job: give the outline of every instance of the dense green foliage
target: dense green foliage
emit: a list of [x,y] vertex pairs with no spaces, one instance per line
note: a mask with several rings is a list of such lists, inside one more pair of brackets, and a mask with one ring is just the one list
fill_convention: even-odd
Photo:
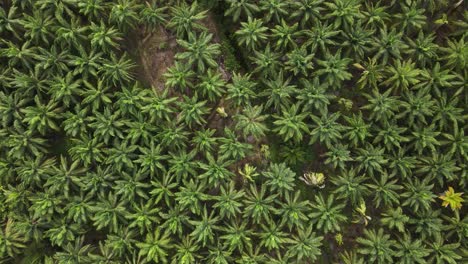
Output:
[[[0,263],[218,263],[465,263],[468,259],[468,217],[465,203],[468,183],[468,142],[467,131],[468,80],[467,1],[402,0],[227,0],[221,1],[149,0],[0,0]],[[163,72],[164,85],[153,87],[139,75],[138,51],[133,50],[136,40],[163,31],[174,38],[174,63]]]

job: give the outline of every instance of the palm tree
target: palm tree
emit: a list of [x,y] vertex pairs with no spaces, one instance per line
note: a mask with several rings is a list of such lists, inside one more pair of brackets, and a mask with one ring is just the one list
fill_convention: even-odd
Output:
[[48,91],[51,96],[52,101],[62,102],[64,106],[69,107],[71,103],[76,104],[78,101],[78,95],[82,93],[82,90],[80,88],[81,84],[81,80],[76,80],[73,73],[69,72],[64,76],[62,75],[56,76],[49,81],[50,90]]
[[[411,57],[423,67],[426,67],[427,64],[431,65],[437,56],[437,51],[440,47],[435,43],[435,36],[433,33],[425,36],[423,31],[420,31],[416,39],[410,38],[407,39],[409,46],[408,52]],[[437,65],[440,62],[436,62]]]
[[337,42],[333,39],[341,32],[339,30],[335,30],[335,26],[326,24],[322,24],[319,20],[315,26],[310,30],[305,30],[304,33],[307,37],[307,41],[303,44],[307,47],[311,46],[311,53],[315,53],[320,47],[320,52],[324,54],[329,53],[328,47],[336,46]]
[[305,78],[301,79],[301,85],[298,91],[297,99],[300,100],[301,104],[304,104],[304,111],[314,110],[315,111],[319,111],[323,115],[327,113],[328,106],[331,100],[336,97],[331,93],[327,93],[327,84],[321,83],[319,77],[314,77],[312,82]]
[[111,98],[114,98],[110,92],[110,86],[106,85],[103,80],[99,79],[96,86],[84,80],[84,85],[86,88],[82,90],[81,94],[84,98],[82,101],[82,103],[85,107],[90,109],[94,112],[102,107],[107,109],[106,105],[110,105],[112,102]]
[[284,76],[283,71],[279,71],[274,78],[270,79],[265,79],[264,81],[267,88],[263,90],[259,95],[262,96],[269,97],[265,105],[266,108],[272,106],[276,109],[280,109],[283,105],[285,107],[289,107],[291,103],[291,97],[298,91],[295,85],[290,84],[292,79],[291,77],[285,80],[284,81]]
[[111,26],[107,26],[101,19],[100,26],[91,21],[90,29],[91,31],[90,36],[90,40],[92,49],[97,50],[101,50],[105,52],[109,52],[113,49],[119,49],[122,38],[122,34],[118,30]]
[[18,9],[16,5],[14,5],[9,8],[8,13],[2,8],[0,11],[0,34],[4,34],[8,32],[9,32],[18,39],[21,39],[17,32],[20,32],[20,28],[21,20],[18,16],[17,11]]
[[371,37],[374,33],[374,31],[365,29],[362,26],[362,22],[359,21],[354,24],[352,30],[347,32],[342,32],[346,40],[341,44],[345,47],[345,54],[347,57],[351,57],[358,61],[360,61],[364,58],[367,53],[371,51],[372,38]]
[[106,2],[102,0],[83,0],[85,1],[80,1],[78,2],[79,12],[85,16],[87,16],[90,21],[94,20],[95,18],[99,18],[103,14],[107,13],[106,10],[108,7],[108,3],[104,3]]
[[171,15],[171,19],[168,24],[168,28],[174,28],[176,32],[177,38],[183,38],[188,35],[191,43],[190,35],[196,30],[204,31],[207,29],[199,22],[207,16],[207,11],[200,11],[196,0],[189,6],[186,2],[182,2],[170,7]]
[[[163,75],[165,78],[165,86],[169,88],[176,88],[183,92],[187,90],[187,88],[192,88],[193,84],[192,80],[195,74],[191,69],[191,65],[179,62],[180,61],[175,61],[174,65],[168,68]],[[163,94],[167,94],[166,89]]]
[[215,131],[217,130],[208,128],[209,129],[204,129],[195,131],[191,142],[197,152],[204,154],[204,156],[208,156],[209,154],[214,152],[213,151],[217,145],[218,138],[214,137]]
[[24,19],[19,21],[25,30],[25,37],[37,44],[41,42],[48,44],[53,35],[52,30],[53,26],[56,22],[54,18],[50,12],[46,12],[39,9],[34,9],[32,15],[32,16],[28,14],[24,14]]
[[401,143],[409,142],[409,138],[402,135],[408,128],[400,127],[393,121],[390,123],[384,123],[384,126],[381,128],[376,126],[376,132],[378,132],[374,139],[373,144],[380,144],[384,145],[387,150],[401,149]]
[[271,50],[269,42],[264,50],[260,51],[254,51],[254,56],[250,57],[250,58],[256,66],[253,72],[259,72],[262,76],[267,77],[265,76],[273,77],[277,76],[280,65],[279,59],[281,55]]
[[40,137],[31,130],[29,129],[26,130],[18,121],[13,122],[13,129],[10,130],[7,141],[5,145],[10,148],[8,152],[8,157],[17,158],[23,158],[26,152],[35,156],[39,156],[43,153],[48,153],[48,141],[44,138]]
[[406,231],[405,226],[409,221],[410,217],[404,214],[402,208],[400,207],[395,208],[397,209],[389,208],[386,212],[382,213],[382,216],[380,220],[381,222],[384,226],[388,226],[389,229],[397,229],[400,233],[404,233]]
[[252,148],[252,145],[245,143],[240,142],[237,137],[237,136],[233,131],[226,127],[224,130],[224,136],[219,140],[221,144],[219,148],[219,153],[221,154],[220,158],[227,160],[233,159],[236,160],[240,160],[246,157],[249,152]]
[[410,180],[405,184],[405,188],[406,192],[402,193],[401,196],[403,199],[404,197],[402,205],[405,206],[410,206],[413,211],[418,212],[430,210],[431,204],[436,196],[432,191],[434,187],[434,184],[431,184],[429,176],[421,180],[417,178]]
[[334,169],[340,169],[341,171],[345,171],[347,167],[347,163],[348,165],[350,161],[354,161],[350,154],[350,152],[347,145],[343,145],[339,143],[330,147],[329,151],[324,154],[325,158],[326,156],[325,164],[330,164],[332,165]]
[[93,209],[94,213],[92,217],[93,225],[99,230],[106,228],[112,232],[117,232],[120,228],[122,223],[126,223],[124,216],[128,214],[125,206],[128,201],[119,199],[116,195],[111,192],[109,192],[106,198],[103,192],[98,195],[98,201]]
[[180,209],[184,210],[188,209],[191,212],[196,215],[201,215],[201,202],[207,199],[205,194],[203,192],[206,188],[203,181],[197,181],[195,182],[192,178],[188,181],[183,181],[183,185],[179,189],[181,190],[175,193],[175,199],[180,207]]
[[174,122],[165,122],[162,126],[163,128],[161,132],[157,134],[156,138],[158,139],[162,147],[172,151],[175,150],[182,150],[187,146],[189,133],[186,127],[182,124],[177,124]]
[[278,50],[286,50],[289,48],[296,48],[297,46],[296,42],[299,36],[300,36],[304,33],[302,31],[298,31],[298,23],[294,23],[292,26],[288,25],[286,21],[282,19],[281,20],[281,24],[277,25],[276,25],[274,29],[272,29],[272,36],[276,41],[275,45]]
[[432,152],[432,156],[426,157],[421,157],[417,172],[418,175],[423,175],[432,179],[437,179],[440,186],[442,187],[448,182],[453,181],[457,179],[457,172],[460,171],[460,168],[456,166],[456,161],[451,155],[447,154],[439,154],[439,152]]
[[249,17],[247,22],[241,22],[241,28],[234,33],[237,35],[237,38],[240,45],[244,45],[251,50],[256,50],[257,45],[268,38],[267,34],[268,28],[264,26],[262,21],[258,19]]
[[404,187],[398,184],[398,178],[393,178],[395,177],[385,172],[380,174],[378,180],[376,177],[372,177],[373,183],[366,184],[370,190],[374,195],[373,201],[376,208],[380,208],[381,205],[387,206],[391,206],[400,204],[400,196],[399,194]]
[[418,78],[421,73],[421,70],[415,68],[415,63],[411,59],[407,61],[401,62],[401,60],[397,59],[392,66],[387,69],[389,78],[381,84],[388,85],[395,93],[398,91],[407,91],[410,86],[413,86],[420,82],[419,78]]
[[13,67],[17,67],[21,66],[25,67],[30,70],[34,69],[33,65],[36,63],[36,59],[38,47],[33,45],[30,41],[26,41],[20,46],[10,41],[5,40],[2,42],[8,46],[0,49],[0,56],[8,58],[8,65],[13,68]]
[[291,16],[293,18],[300,19],[301,27],[305,28],[304,27],[311,22],[318,22],[321,17],[321,12],[325,9],[320,5],[325,1],[321,0],[299,0],[292,3],[293,7],[293,12]]
[[200,91],[203,96],[207,97],[209,101],[214,102],[224,93],[225,82],[222,77],[221,73],[218,71],[214,71],[210,69],[211,70],[208,70],[206,74],[202,76],[200,81],[201,81],[197,86],[197,91]]
[[392,249],[396,244],[396,242],[390,238],[390,234],[384,234],[384,231],[381,227],[378,231],[371,229],[364,229],[364,237],[360,237],[356,240],[362,247],[357,251],[361,254],[364,255],[369,263],[393,263],[393,258],[396,252]]
[[333,88],[339,87],[342,82],[348,80],[352,78],[352,74],[347,71],[348,65],[352,60],[349,58],[342,58],[341,49],[333,55],[330,53],[325,53],[325,58],[322,60],[317,59],[317,65],[322,66],[314,73],[318,76],[324,76],[327,84]]
[[147,234],[144,242],[137,242],[136,245],[139,249],[139,256],[145,256],[148,262],[153,261],[157,263],[167,263],[168,250],[172,249],[171,239],[167,231],[163,233],[159,227],[154,230],[154,233],[149,233]]
[[285,163],[275,164],[277,163],[272,163],[267,171],[263,172],[263,176],[266,178],[265,185],[268,186],[271,193],[280,193],[278,194],[283,197],[289,192],[294,190],[295,184],[296,175],[291,169],[287,167]]
[[382,59],[382,64],[386,64],[391,56],[395,59],[402,59],[401,52],[405,52],[408,47],[402,40],[403,32],[397,32],[394,27],[389,33],[386,26],[380,28],[380,35],[376,37],[373,42],[376,50],[376,55],[373,57],[377,60]]
[[102,69],[98,73],[102,74],[102,79],[108,83],[112,83],[114,85],[122,85],[130,82],[133,78],[132,70],[135,66],[132,60],[125,54],[119,58],[114,55],[114,53],[111,53],[110,60],[106,59],[102,61]]
[[363,94],[368,99],[369,103],[360,108],[362,109],[370,111],[369,117],[374,120],[378,121],[387,122],[393,117],[394,117],[396,113],[400,109],[401,101],[395,96],[390,96],[391,91],[390,89],[381,94],[377,89],[373,89],[372,94]]
[[159,172],[165,173],[166,169],[164,161],[166,161],[169,155],[165,155],[161,146],[162,145],[157,145],[152,141],[148,147],[142,146],[138,148],[140,153],[141,153],[135,161],[135,163],[138,163],[143,170],[149,170],[151,174],[156,174]]
[[209,186],[216,188],[232,179],[235,175],[227,168],[234,162],[220,158],[216,159],[209,153],[206,157],[208,163],[202,162],[198,162],[198,167],[205,172],[199,175],[199,179],[206,179]]
[[288,5],[287,1],[281,0],[260,0],[260,9],[265,12],[266,10],[266,14],[264,17],[265,21],[268,22],[273,18],[274,18],[276,22],[280,21],[282,17],[288,14],[288,10],[287,9]]
[[190,236],[195,238],[197,243],[201,242],[203,247],[207,245],[207,243],[213,243],[215,233],[213,232],[220,228],[216,224],[220,220],[218,216],[214,216],[215,211],[213,211],[208,215],[206,208],[204,206],[202,216],[201,214],[202,219],[199,221],[194,220],[190,220],[187,222],[195,228],[190,234]]
[[121,30],[126,31],[130,28],[133,28],[139,22],[140,18],[138,12],[142,7],[134,1],[130,0],[118,0],[118,2],[112,6],[109,17],[109,21],[117,25]]
[[363,170],[371,176],[373,176],[377,173],[381,173],[383,170],[383,166],[387,164],[388,160],[385,155],[385,150],[383,147],[375,146],[367,142],[364,148],[360,148],[356,149],[357,155],[355,160],[359,162],[358,169]]
[[70,48],[75,47],[73,48],[77,48],[88,38],[86,38],[89,27],[81,24],[79,18],[72,18],[69,22],[65,20],[60,20],[60,27],[57,28],[56,33],[57,36],[54,43],[55,45],[59,45],[63,49]]
[[157,27],[166,23],[167,23],[167,16],[166,12],[168,8],[168,7],[158,5],[156,2],[146,2],[139,14],[140,20],[143,24],[151,30],[153,30]]
[[216,202],[212,207],[219,210],[219,214],[222,218],[226,218],[231,219],[242,212],[241,210],[243,206],[242,200],[245,196],[245,192],[241,189],[239,191],[235,189],[234,182],[232,181],[228,184],[221,184],[220,190],[220,194],[214,197]]
[[320,118],[314,115],[311,116],[312,120],[316,123],[313,127],[311,134],[310,144],[316,143],[318,139],[322,144],[323,142],[328,149],[339,140],[342,136],[341,132],[345,130],[345,127],[336,121],[340,118],[340,112],[334,112],[336,113],[328,114],[324,115]]
[[150,192],[151,196],[154,200],[154,201],[157,205],[163,198],[166,205],[166,206],[170,206],[173,198],[175,189],[178,187],[178,183],[179,182],[175,181],[175,178],[173,174],[163,173],[162,176],[157,178],[153,181],[151,181],[151,183],[153,187],[151,191]]
[[172,173],[176,176],[178,181],[187,179],[189,176],[193,176],[197,175],[196,169],[198,164],[195,159],[196,152],[192,151],[188,152],[188,154],[186,150],[182,150],[175,153],[170,153],[169,163],[170,165],[168,172]]
[[260,11],[259,7],[254,2],[253,4],[251,0],[225,0],[229,3],[229,7],[225,12],[225,16],[232,16],[234,22],[238,21],[241,15],[245,13],[245,16],[248,18],[253,17],[253,14]]
[[118,138],[123,139],[125,138],[124,134],[124,130],[127,125],[128,121],[122,118],[119,110],[115,111],[111,114],[111,108],[105,106],[104,113],[95,113],[95,116],[90,117],[91,122],[89,126],[94,129],[94,136],[95,136],[104,141],[107,145],[111,139],[116,139]]
[[8,218],[5,224],[4,228],[0,228],[0,235],[1,241],[0,248],[0,252],[4,256],[6,255],[12,257],[12,258],[20,254],[23,249],[26,248],[25,240],[22,236],[20,231],[15,224],[12,218]]
[[29,125],[29,130],[34,131],[38,131],[41,135],[45,135],[48,130],[51,129],[56,131],[60,130],[56,122],[61,119],[61,114],[62,109],[58,107],[58,103],[50,100],[47,104],[43,104],[42,101],[37,94],[34,98],[35,106],[29,106],[25,108],[20,110],[25,116],[24,117],[23,121]]
[[21,120],[24,118],[24,114],[19,110],[24,108],[30,104],[31,98],[30,98],[24,94],[19,92],[5,93],[2,91],[0,91],[0,107],[1,125],[5,128],[11,126],[15,120]]
[[296,259],[297,263],[301,263],[301,261],[305,260],[316,261],[321,254],[321,249],[323,237],[322,236],[318,236],[314,233],[311,225],[306,229],[299,228],[297,235],[293,234],[292,237],[291,244],[288,248],[286,255],[290,257]]
[[91,138],[87,134],[83,134],[78,138],[72,138],[72,146],[67,151],[74,160],[81,160],[84,166],[89,166],[93,164],[105,161],[103,153],[104,155],[103,149],[104,145],[97,137]]
[[294,49],[290,52],[286,54],[287,58],[287,60],[285,64],[285,69],[292,73],[296,76],[301,74],[306,77],[309,76],[309,71],[313,69],[312,59],[314,58],[314,54],[312,54],[308,53],[306,48],[303,46],[303,47]]
[[97,77],[98,71],[101,67],[102,53],[94,50],[88,51],[81,46],[77,47],[78,52],[78,56],[71,55],[68,63],[74,67],[73,74],[78,76],[78,74],[82,75],[84,80],[88,80],[90,76]]
[[272,218],[272,214],[276,214],[278,212],[274,206],[274,202],[278,195],[279,194],[268,194],[266,191],[266,186],[264,185],[260,186],[260,192],[255,184],[251,184],[244,201],[245,206],[246,206],[243,212],[243,216],[252,220],[252,222],[258,224],[263,223],[268,221]]
[[196,124],[201,126],[205,124],[207,120],[203,117],[209,113],[209,109],[206,105],[207,101],[199,101],[197,95],[190,97],[183,95],[183,101],[177,103],[180,108],[180,112],[178,118],[179,121],[183,121],[190,128],[192,128],[192,124],[196,123]]
[[[63,247],[64,252],[58,252],[54,254],[53,258],[61,264],[70,263],[76,264],[81,263],[88,264],[92,263],[91,259],[88,255],[92,250],[92,246],[88,244],[89,245],[84,245],[84,236],[81,236],[73,241],[75,242],[70,241],[65,245]],[[51,262],[52,264],[52,259]]]
[[370,190],[364,183],[366,179],[365,175],[359,175],[357,169],[352,169],[341,174],[337,176],[331,177],[330,181],[337,187],[334,189],[333,193],[336,194],[338,199],[350,200],[353,206],[356,206],[363,201],[364,201],[368,194],[370,194]]
[[310,203],[306,200],[301,200],[300,197],[301,194],[298,190],[293,197],[292,192],[287,192],[284,196],[284,202],[279,202],[280,207],[278,210],[279,215],[281,215],[281,225],[286,224],[290,232],[295,228],[300,232],[302,231],[305,225],[309,219],[307,216],[309,209]]
[[197,259],[199,259],[202,257],[196,252],[199,252],[200,246],[196,243],[195,243],[193,238],[191,238],[187,235],[177,244],[175,246],[177,252],[173,257],[173,259],[171,263],[176,263],[185,264],[196,263]]
[[131,231],[134,228],[138,228],[140,233],[141,234],[151,231],[154,223],[160,223],[160,218],[158,215],[160,209],[156,207],[154,201],[150,199],[148,203],[144,204],[141,201],[140,204],[134,203],[132,205],[132,212],[125,217],[131,222],[128,227]]
[[214,58],[220,54],[220,44],[216,43],[210,44],[213,36],[211,33],[209,34],[205,31],[198,36],[191,32],[188,35],[188,41],[178,39],[176,42],[186,50],[185,52],[177,53],[175,58],[179,59],[186,60],[191,67],[195,66],[196,69],[200,72],[204,72],[207,66],[214,68],[218,66]]
[[144,113],[150,116],[150,123],[156,123],[162,121],[171,121],[173,118],[172,113],[176,112],[172,104],[177,101],[177,97],[169,97],[169,89],[164,89],[161,93],[156,93],[148,99],[148,103],[142,107],[143,113]]
[[455,264],[459,262],[462,258],[457,252],[460,247],[460,243],[446,243],[440,234],[435,236],[435,240],[427,243],[430,247],[430,253],[428,261],[430,262]]
[[243,134],[244,138],[248,139],[251,135],[256,141],[265,136],[265,134],[268,130],[267,126],[266,126],[265,122],[268,117],[267,115],[262,115],[263,105],[257,106],[259,105],[251,107],[250,105],[244,108],[242,113],[234,116],[234,120],[236,120],[236,127],[235,125],[236,130]]
[[416,4],[407,5],[402,3],[401,8],[402,13],[395,14],[395,18],[399,20],[398,21],[395,26],[396,26],[405,32],[410,32],[411,29],[419,30],[426,25],[427,18],[424,14],[426,10],[423,8],[417,8]]
[[256,82],[250,80],[251,78],[251,74],[246,74],[242,75],[238,73],[234,73],[232,77],[232,83],[227,84],[227,99],[233,102],[235,106],[245,106],[250,104],[250,103],[256,96],[254,89],[256,85]]
[[260,246],[264,246],[267,250],[271,252],[274,248],[276,251],[276,253],[279,253],[279,250],[283,248],[284,244],[286,244],[287,240],[286,237],[286,233],[282,232],[282,226],[278,225],[274,222],[270,220],[268,220],[266,225],[262,224],[261,225],[263,232],[259,232],[260,242]]
[[352,1],[344,0],[333,0],[333,2],[326,2],[324,3],[327,7],[329,9],[329,13],[325,16],[326,20],[331,18],[334,23],[334,27],[337,28],[343,27],[346,31],[353,30],[354,21],[364,18],[363,14],[361,14],[360,10],[361,4],[359,0],[350,0]]
[[309,215],[309,219],[311,219],[318,229],[320,229],[325,233],[339,231],[341,230],[341,224],[347,221],[347,217],[342,214],[344,208],[346,204],[341,202],[336,205],[334,204],[336,201],[334,195],[332,194],[329,195],[326,202],[321,193],[320,195],[315,195],[315,203],[312,203],[312,211]]
[[252,250],[252,243],[251,241],[252,231],[247,228],[247,223],[244,222],[240,223],[235,220],[231,220],[222,230],[224,234],[219,238],[224,241],[223,245],[231,251],[236,249],[240,252],[244,252],[244,248]]
[[449,39],[447,42],[448,47],[441,47],[441,49],[446,55],[440,59],[446,62],[447,65],[452,69],[464,69],[466,66],[466,44],[464,38],[460,38],[458,42]]
[[364,16],[364,20],[366,21],[366,26],[368,26],[371,30],[375,30],[377,28],[381,26],[384,26],[387,21],[390,20],[390,14],[385,11],[389,8],[387,7],[389,6],[381,5],[381,2],[373,3],[375,2],[366,2],[362,12]]
[[131,169],[135,168],[134,162],[137,156],[136,154],[137,146],[132,144],[128,141],[120,141],[114,140],[113,146],[105,150],[107,155],[106,164],[108,164],[118,171],[121,171],[127,169]]
[[276,119],[273,123],[276,127],[272,130],[277,133],[284,138],[285,142],[291,139],[296,143],[302,141],[303,137],[303,133],[308,133],[309,130],[304,120],[307,116],[307,114],[302,112],[298,113],[299,109],[299,104],[295,104],[288,108],[282,106],[281,116],[275,115],[272,116]]
[[359,63],[353,65],[362,71],[362,75],[357,82],[359,88],[362,89],[367,88],[378,89],[378,84],[380,83],[384,76],[384,69],[382,65],[378,63],[376,59],[374,58],[367,58],[369,59],[361,64]]

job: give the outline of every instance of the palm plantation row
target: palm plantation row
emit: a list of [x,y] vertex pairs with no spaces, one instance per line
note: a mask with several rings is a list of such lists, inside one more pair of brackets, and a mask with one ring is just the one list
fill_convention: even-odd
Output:
[[[1,205],[0,260],[6,263],[447,263],[461,263],[467,259],[468,220],[464,203],[467,178],[468,144],[466,134],[467,81],[466,11],[445,1],[277,0],[174,1],[100,0],[0,1],[0,139]],[[173,65],[165,70],[163,87],[151,87],[140,75],[131,38],[157,34],[163,29],[177,40]],[[218,19],[217,33],[208,28],[209,19]]]

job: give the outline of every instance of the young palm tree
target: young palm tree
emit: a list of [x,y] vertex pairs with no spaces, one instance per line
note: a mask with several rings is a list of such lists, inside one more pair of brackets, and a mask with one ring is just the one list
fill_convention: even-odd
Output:
[[177,100],[177,97],[169,97],[168,92],[169,94],[169,89],[163,89],[165,90],[159,93],[156,93],[148,99],[148,103],[142,107],[142,112],[150,116],[150,122],[155,123],[163,121],[170,121],[174,118],[172,114],[175,112],[174,104]]
[[182,210],[191,210],[189,211],[196,215],[201,215],[202,211],[201,212],[202,207],[201,202],[207,199],[205,194],[203,192],[206,188],[203,181],[198,181],[194,182],[191,178],[190,181],[183,181],[183,185],[179,189],[181,190],[175,193],[175,199]]
[[146,2],[139,14],[140,20],[143,24],[151,30],[153,30],[157,27],[166,23],[167,23],[167,16],[166,12],[168,8],[169,7],[161,6],[155,2]]
[[99,79],[96,86],[86,81],[84,83],[85,89],[81,91],[81,96],[83,96],[82,104],[88,109],[95,111],[102,108],[107,108],[107,105],[110,105],[112,102],[111,98],[114,98],[110,92],[110,86],[106,85],[103,80]]
[[268,38],[267,34],[268,28],[264,26],[262,21],[254,18],[248,17],[248,22],[241,22],[241,28],[235,32],[237,38],[240,45],[244,45],[251,50],[256,50],[257,45],[262,44],[260,43]]
[[401,53],[405,51],[408,47],[402,39],[403,33],[401,32],[397,32],[394,27],[389,33],[386,25],[384,27],[380,28],[380,35],[376,37],[373,43],[377,52],[374,58],[377,60],[382,59],[382,63],[386,65],[391,56],[393,59],[402,59]]
[[305,28],[304,27],[312,22],[318,22],[321,17],[321,12],[325,9],[320,5],[325,1],[321,0],[299,0],[292,3],[294,12],[291,14],[292,18],[300,19],[301,27]]
[[261,224],[262,230],[259,234],[260,242],[259,247],[265,247],[269,251],[275,250],[277,254],[281,251],[278,250],[282,249],[287,242],[286,233],[282,231],[282,226],[277,224],[271,220],[267,218],[266,224]]
[[218,66],[215,60],[216,56],[220,55],[220,44],[216,43],[214,44],[210,44],[213,36],[211,33],[209,34],[205,31],[198,36],[196,36],[192,31],[188,35],[188,41],[183,40],[179,39],[177,41],[179,45],[183,47],[187,51],[176,54],[175,58],[179,59],[186,60],[191,67],[195,67],[199,72],[203,72],[210,67],[214,68]]
[[391,208],[386,212],[382,213],[382,216],[380,220],[383,225],[388,227],[390,229],[396,229],[401,233],[405,233],[406,229],[405,230],[405,226],[409,221],[410,217],[404,214],[402,209],[401,207],[397,207],[396,209]]
[[56,22],[54,18],[50,12],[43,11],[40,9],[35,9],[31,15],[28,14],[24,14],[24,19],[19,21],[25,30],[25,35],[28,39],[36,44],[38,44],[42,42],[46,44],[50,44],[49,40],[51,40],[53,36],[53,27]]
[[106,228],[112,232],[117,232],[121,228],[120,224],[126,222],[124,217],[127,213],[126,206],[127,201],[119,199],[118,197],[111,192],[109,192],[106,198],[103,192],[98,195],[98,201],[93,209],[94,213],[95,213],[92,218],[93,224],[97,230],[100,230]]
[[345,171],[350,161],[354,161],[350,154],[351,153],[348,149],[348,146],[339,143],[332,146],[331,147],[328,152],[326,152],[324,156],[326,157],[325,164],[330,164],[332,165],[334,169],[340,169],[341,171]]
[[177,253],[173,256],[172,261],[172,263],[188,264],[192,263],[196,263],[197,259],[199,259],[202,257],[196,253],[200,251],[199,250],[200,246],[196,242],[195,244],[194,239],[189,237],[190,236],[186,236],[180,241],[181,242],[175,245],[175,246]]
[[382,94],[375,88],[371,94],[363,94],[368,99],[369,103],[360,108],[362,109],[370,111],[369,117],[377,121],[388,122],[391,118],[395,116],[399,109],[402,102],[395,96],[390,96],[391,91],[390,89],[386,91]]
[[249,105],[245,108],[244,108],[242,113],[234,116],[234,120],[236,120],[236,127],[235,125],[236,130],[243,134],[244,138],[252,137],[256,140],[258,140],[265,136],[265,134],[268,130],[267,126],[266,126],[265,122],[268,116],[266,115],[262,115],[263,105],[257,106],[253,106],[253,107]]
[[78,3],[79,13],[80,13],[87,17],[91,21],[96,19],[94,18],[99,18],[103,14],[107,14],[106,9],[108,8],[108,4],[107,2],[106,4],[104,0],[80,0]]
[[291,169],[287,167],[285,163],[276,164],[272,163],[268,169],[268,170],[263,173],[263,176],[266,178],[265,185],[269,187],[269,190],[273,193],[279,193],[279,195],[284,197],[289,192],[294,190],[295,184],[296,175]]
[[347,31],[352,30],[354,25],[354,21],[361,19],[364,17],[360,10],[361,5],[360,0],[349,0],[351,1],[343,0],[333,0],[333,3],[329,2],[324,3],[327,7],[329,9],[329,13],[324,17],[328,19],[332,18],[334,22],[334,27],[337,28],[343,27]]
[[111,115],[111,108],[106,107],[103,113],[95,113],[95,116],[90,117],[91,122],[89,126],[94,129],[94,136],[104,141],[104,143],[108,144],[110,140],[118,138],[123,139],[125,138],[124,134],[123,134],[128,122],[128,120],[123,119],[121,116],[120,111],[115,111]]
[[255,66],[254,72],[258,73],[259,72],[262,76],[267,77],[265,76],[273,77],[277,76],[278,70],[280,66],[279,60],[281,55],[271,50],[269,42],[264,50],[260,51],[254,51],[254,56],[250,57],[250,60],[252,60],[256,67]]
[[84,166],[89,166],[93,164],[102,162],[105,160],[104,155],[103,149],[104,145],[97,137],[91,138],[86,134],[82,134],[80,138],[72,139],[72,146],[67,151],[74,160],[81,160]]
[[462,258],[457,251],[460,247],[460,243],[448,243],[443,239],[442,235],[436,235],[434,241],[428,242],[430,249],[430,253],[428,261],[430,262],[455,264],[459,262]]

